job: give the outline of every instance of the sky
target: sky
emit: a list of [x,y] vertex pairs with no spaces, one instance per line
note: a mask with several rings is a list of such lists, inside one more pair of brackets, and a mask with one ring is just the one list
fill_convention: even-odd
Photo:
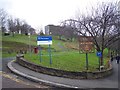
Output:
[[8,12],[8,14],[9,14],[13,16],[14,17],[19,18],[26,21],[29,24],[34,28],[37,29],[43,28],[44,30],[44,26],[48,25],[49,24],[59,25],[61,21],[63,21],[67,19],[74,18],[75,18],[75,14],[79,11],[81,13],[85,13],[87,7],[88,11],[90,7],[93,6],[98,6],[96,5],[100,2],[112,2],[117,0],[0,0],[0,8],[6,9],[4,10]]

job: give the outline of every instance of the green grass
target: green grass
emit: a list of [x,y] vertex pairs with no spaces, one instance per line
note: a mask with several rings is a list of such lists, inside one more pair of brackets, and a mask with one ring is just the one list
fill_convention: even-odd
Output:
[[10,54],[6,53],[2,53],[2,57],[4,58],[11,57],[15,57],[16,55],[16,53],[12,53]]
[[[40,58],[39,54],[34,54],[32,50],[32,52],[30,55],[29,50],[29,46],[30,44],[33,51],[33,48],[37,46],[37,40],[36,42],[37,35],[31,35],[31,37],[30,42],[28,36],[24,35],[22,35],[16,34],[14,37],[10,36],[3,36],[2,39],[2,57],[9,57],[16,56],[17,53],[21,50],[26,50],[27,52],[27,54],[25,54],[25,58],[29,61],[37,64],[43,66],[53,68],[69,71],[77,71],[77,72],[81,71],[85,71],[86,69],[86,61],[85,54],[79,54],[78,49],[79,49],[78,45],[78,41],[77,43],[76,40],[73,42],[63,41],[59,40],[56,36],[53,36],[53,44],[51,46],[52,50],[52,64],[50,65],[49,57],[48,52],[48,46],[46,45],[42,45],[42,61],[40,64]],[[90,53],[88,54],[89,62],[89,71],[96,71],[98,67],[98,56],[97,58],[96,53]],[[107,58],[107,48],[104,53],[104,63],[106,67],[106,63],[109,58]]]
[[11,41],[2,41],[2,57],[11,57],[16,56],[16,55],[19,51],[24,49],[25,51],[28,47],[29,46],[23,43]]
[[[32,55],[28,54],[25,54],[25,58],[29,61],[39,65],[51,68],[54,68],[62,70],[70,71],[74,71],[78,72],[81,71],[85,71],[86,69],[86,55],[84,54],[80,54],[76,51],[66,52],[62,52],[56,53],[58,52],[52,52],[52,64],[50,65],[49,55],[46,53],[44,53],[46,51],[44,51],[42,56],[42,62],[40,62],[40,58],[39,54],[30,54]],[[88,59],[89,63],[89,71],[94,71],[99,70],[95,68],[98,68],[99,63],[98,62],[98,58],[95,53],[89,53],[88,55],[89,61]],[[106,63],[109,58],[105,57],[104,60],[105,58],[104,63],[106,67]]]
[[37,45],[36,38],[37,36],[36,35],[32,35],[30,41],[29,40],[28,36],[24,35],[15,34],[14,38],[13,36],[2,36],[2,57],[11,57],[16,56],[17,53],[21,50],[27,50],[28,52],[29,48],[29,46],[30,44],[33,50],[33,47],[37,46],[36,43]]
[[7,41],[18,42],[22,43],[27,44],[31,43],[31,45],[36,45],[37,44],[36,39],[37,36],[36,35],[32,35],[30,39],[30,43],[29,41],[29,37],[25,35],[16,34],[13,38],[13,36],[4,36],[2,37],[2,41]]
[[[35,47],[37,47],[37,40],[36,42],[37,35],[31,35],[30,39],[29,40],[28,36],[24,35],[15,34],[14,38],[13,36],[2,36],[2,47],[3,57],[9,56],[13,56],[15,54],[9,54],[8,52],[16,53],[20,51],[21,50],[25,50],[29,51],[29,44],[31,47],[33,51],[34,46]],[[59,40],[58,39],[55,35],[53,38],[53,43],[51,47],[52,49],[52,51],[60,51],[58,52],[63,51],[61,52],[68,50],[75,50],[70,48],[73,47],[73,48],[77,46],[78,49],[78,45],[76,44],[74,43],[76,42],[67,42]],[[42,47],[42,49],[47,49],[48,47],[47,45],[43,46],[45,45],[41,45]],[[4,55],[4,54],[8,54],[9,55]]]

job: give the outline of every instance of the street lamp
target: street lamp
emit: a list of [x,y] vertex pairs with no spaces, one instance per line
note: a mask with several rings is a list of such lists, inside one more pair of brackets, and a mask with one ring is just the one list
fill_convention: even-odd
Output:
[[31,55],[31,44],[30,43],[31,39],[30,32],[28,33],[29,43],[29,47],[30,57]]

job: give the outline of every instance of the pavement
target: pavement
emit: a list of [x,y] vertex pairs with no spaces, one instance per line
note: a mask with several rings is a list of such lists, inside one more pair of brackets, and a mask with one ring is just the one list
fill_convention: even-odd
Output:
[[[29,89],[34,88],[53,88],[49,86],[41,83],[34,82],[19,75],[12,73],[8,67],[7,66],[8,62],[9,62],[16,59],[16,57],[8,57],[6,58],[0,58],[0,90],[2,89],[3,90],[6,88],[8,88],[12,90],[16,90],[17,87],[18,89],[22,90],[20,89],[25,90],[21,88],[31,88]],[[13,89],[14,88],[16,89]]]
[[15,60],[11,61],[8,64],[8,68],[14,73],[24,77],[28,79],[32,80],[36,82],[40,82],[45,83],[49,85],[60,87],[73,88],[106,88],[113,89],[114,87],[114,90],[118,88],[119,86],[119,81],[118,83],[119,79],[118,77],[119,71],[119,69],[118,69],[120,65],[116,64],[114,59],[113,63],[112,61],[113,69],[113,74],[105,78],[92,80],[83,80],[73,79],[65,78],[61,77],[53,76],[48,75],[36,72],[24,67],[23,67],[17,63],[16,64]]

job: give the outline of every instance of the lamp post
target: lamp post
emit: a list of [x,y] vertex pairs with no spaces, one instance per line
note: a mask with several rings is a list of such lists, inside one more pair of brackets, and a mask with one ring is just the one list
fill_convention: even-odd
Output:
[[31,55],[31,41],[30,43],[31,39],[30,32],[28,33],[29,43],[29,47],[30,57]]
[[[120,43],[120,39],[119,38],[117,48],[118,48],[118,54],[120,57],[120,47],[119,49]],[[119,37],[120,38],[120,35],[119,35],[120,33],[120,29],[118,27],[118,36],[119,34],[118,39]]]
[[[119,25],[120,21],[119,23],[120,19],[118,19],[118,25],[117,23],[118,27],[118,36],[119,34],[118,38],[120,38],[120,35],[119,36],[120,32],[120,26]],[[118,41],[118,54],[120,57],[120,48],[119,47],[120,43],[120,39]],[[120,14],[120,0],[118,3],[118,14]]]

